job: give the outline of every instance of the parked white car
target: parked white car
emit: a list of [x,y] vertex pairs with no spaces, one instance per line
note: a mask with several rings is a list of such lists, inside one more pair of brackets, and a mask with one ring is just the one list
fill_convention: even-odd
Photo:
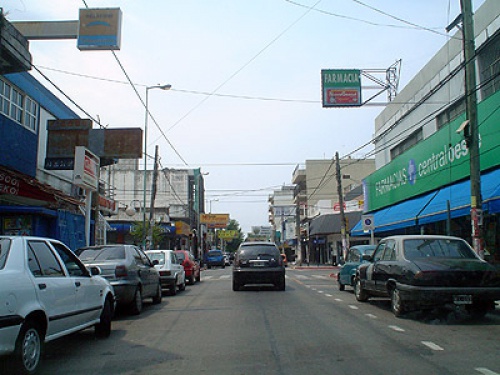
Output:
[[96,266],[88,270],[74,253],[60,241],[46,238],[21,236],[0,236],[0,355],[13,355],[12,362],[19,374],[33,374],[37,369],[44,344],[50,341],[86,328],[95,327],[96,337],[109,337],[111,330],[111,321],[114,313],[115,301],[113,287],[99,275],[100,271]]
[[171,295],[176,295],[177,290],[181,291],[185,290],[186,285],[185,272],[182,262],[177,257],[175,251],[171,250],[150,250],[145,252],[154,264],[155,262],[155,267],[159,272],[162,289],[166,289],[169,290]]

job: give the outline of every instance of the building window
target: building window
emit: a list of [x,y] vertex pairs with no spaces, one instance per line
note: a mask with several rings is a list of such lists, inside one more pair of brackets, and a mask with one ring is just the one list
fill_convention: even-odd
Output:
[[437,128],[440,129],[445,125],[449,123],[455,119],[466,111],[466,103],[464,99],[461,99],[455,103],[447,108],[436,117]]
[[5,81],[0,79],[0,113],[10,118],[34,132],[37,130],[39,106],[36,102],[13,87]]
[[391,154],[391,159],[394,159],[419,142],[423,139],[423,133],[421,128],[411,134],[404,140],[393,148],[392,148],[390,152]]
[[484,47],[482,47],[478,53],[480,85],[480,89],[482,96],[482,100],[488,97],[500,90],[500,34],[498,33],[488,41]]

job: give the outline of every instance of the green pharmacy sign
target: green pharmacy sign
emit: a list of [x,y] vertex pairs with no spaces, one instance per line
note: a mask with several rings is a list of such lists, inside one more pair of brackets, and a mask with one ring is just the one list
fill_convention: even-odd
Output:
[[354,70],[341,69],[337,70],[321,70],[322,98],[323,107],[338,107],[361,106],[361,70]]

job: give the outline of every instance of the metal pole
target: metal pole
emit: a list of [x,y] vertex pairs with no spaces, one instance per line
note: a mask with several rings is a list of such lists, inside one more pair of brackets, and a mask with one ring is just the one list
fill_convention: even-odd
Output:
[[477,121],[476,69],[475,68],[475,42],[474,27],[471,0],[460,0],[463,19],[463,27],[462,29],[465,69],[466,116],[469,121],[468,128],[465,135],[470,154],[470,174],[471,196],[471,215],[472,237],[473,247],[480,257],[484,259],[484,254],[482,246],[482,236],[480,222],[481,211],[482,207],[481,186],[479,142],[479,131]]
[[146,240],[147,236],[146,221],[146,199],[147,195],[146,191],[147,187],[147,142],[148,120],[149,115],[148,106],[148,94],[150,87],[146,87],[145,104],[145,112],[144,135],[144,149],[143,181],[143,235],[143,249],[146,249]]
[[337,189],[339,197],[340,215],[341,227],[342,249],[342,260],[346,259],[348,248],[348,241],[346,233],[346,218],[344,208],[344,203],[341,176],[340,166],[339,155],[337,151],[335,155],[336,161],[336,169]]

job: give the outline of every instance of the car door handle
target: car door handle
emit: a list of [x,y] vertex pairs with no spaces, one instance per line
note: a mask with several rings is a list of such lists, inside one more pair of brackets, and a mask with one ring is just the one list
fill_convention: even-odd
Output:
[[39,289],[42,290],[46,289],[47,287],[48,286],[44,283],[40,283],[42,284],[38,284]]
[[76,281],[75,284],[76,287],[80,287],[81,286],[81,282],[80,281]]

